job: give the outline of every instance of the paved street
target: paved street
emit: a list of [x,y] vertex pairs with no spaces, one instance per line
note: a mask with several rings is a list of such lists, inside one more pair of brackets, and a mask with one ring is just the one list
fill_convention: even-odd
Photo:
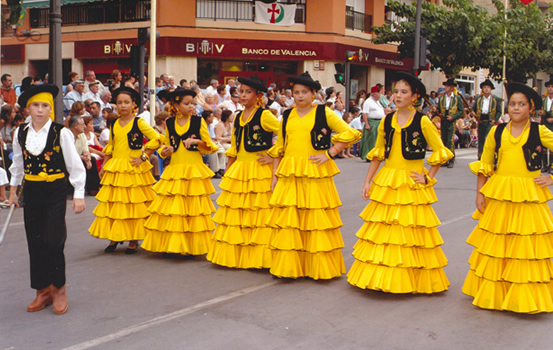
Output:
[[[472,250],[465,242],[476,222],[470,216],[474,210],[476,177],[469,172],[467,164],[476,159],[476,149],[458,150],[456,168],[440,170],[435,188],[439,201],[433,206],[442,223],[440,230],[445,242],[443,249],[450,262],[445,271],[451,283],[449,291],[436,295],[394,295],[358,289],[349,285],[345,276],[330,281],[296,280],[276,280],[266,271],[246,271],[217,267],[199,256],[192,260],[169,259],[141,250],[135,255],[128,257],[120,247],[113,255],[102,252],[108,242],[91,237],[86,231],[93,220],[94,197],[86,197],[87,210],[81,216],[69,212],[67,219],[69,236],[66,244],[68,313],[62,316],[54,315],[51,307],[36,313],[26,313],[26,306],[35,296],[29,285],[28,257],[21,210],[17,210],[6,239],[0,250],[0,349],[301,349],[549,349],[553,341],[553,314],[519,315],[514,313],[482,310],[471,305],[471,298],[462,294],[461,288],[468,269],[467,261]],[[343,204],[341,211],[345,247],[343,251],[347,269],[353,264],[352,248],[356,241],[355,233],[362,223],[359,214],[366,204],[359,195],[368,165],[357,158],[336,161],[342,172],[335,179]],[[0,223],[4,222],[8,210],[1,210]],[[213,179],[217,190],[220,180]]]

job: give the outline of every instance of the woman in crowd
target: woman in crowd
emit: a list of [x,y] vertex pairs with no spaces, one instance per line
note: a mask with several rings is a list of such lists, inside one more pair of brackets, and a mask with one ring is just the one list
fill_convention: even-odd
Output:
[[[394,90],[396,111],[387,115],[379,125],[376,145],[367,156],[371,161],[361,194],[365,200],[372,199],[361,214],[365,223],[357,233],[358,241],[354,247],[355,262],[348,273],[348,283],[363,289],[371,289],[391,293],[435,293],[447,290],[449,282],[443,270],[447,260],[440,247],[443,242],[437,228],[440,223],[431,206],[437,199],[432,186],[436,183],[435,176],[441,165],[454,156],[443,144],[438,133],[429,118],[416,110],[413,105],[426,94],[425,87],[419,79],[409,74],[398,73]],[[433,152],[427,161],[431,166],[430,170],[425,169],[424,161],[427,145],[431,146]],[[385,166],[378,172],[379,167],[385,159]]]
[[209,196],[215,192],[210,180],[214,173],[203,163],[202,154],[210,154],[215,152],[219,149],[212,141],[209,135],[206,123],[202,117],[196,116],[195,98],[196,92],[178,87],[170,94],[171,105],[170,112],[172,117],[167,119],[164,146],[159,153],[162,158],[172,157],[170,163],[164,171],[159,182],[153,188],[158,195],[148,209],[151,215],[145,224],[147,235],[141,247],[149,251],[188,256],[207,254],[211,243],[211,233],[214,228],[214,224],[211,215],[216,210]]
[[553,149],[553,133],[544,126],[530,121],[530,115],[542,107],[542,98],[537,92],[524,84],[511,83],[507,86],[509,122],[492,127],[485,143],[481,160],[470,164],[471,171],[477,175],[476,211],[472,217],[480,221],[466,242],[475,247],[469,260],[470,269],[463,286],[463,293],[474,297],[473,304],[481,308],[527,313],[553,312],[552,258],[553,254],[553,217],[546,202],[553,198],[548,187],[553,184],[552,176],[540,175],[542,147]]
[[[154,131],[145,120],[136,117],[137,107],[136,102],[140,97],[136,90],[126,87],[121,87],[113,92],[119,116],[111,128],[111,135],[108,145],[104,148],[105,158],[100,174],[102,187],[95,198],[100,201],[94,212],[96,218],[89,229],[91,235],[97,238],[109,239],[110,243],[104,250],[108,253],[114,252],[118,244],[129,241],[125,254],[137,253],[138,241],[144,239],[145,235],[144,223],[148,215],[147,207],[156,196],[151,186],[155,181],[150,171],[152,167],[148,160],[149,156],[160,146],[160,135]],[[144,137],[150,140],[144,145]]]
[[114,92],[113,91],[121,87],[123,76],[122,78],[122,74],[119,69],[115,69],[112,73],[112,79],[113,79],[110,85],[109,86],[110,91]]
[[230,110],[226,110],[222,112],[220,121],[214,128],[216,139],[227,151],[231,146],[232,124],[234,120],[234,114]]
[[[231,146],[226,153],[229,158],[225,175],[220,185],[223,191],[217,201],[219,207],[214,218],[218,225],[213,235],[213,246],[206,258],[215,264],[236,268],[269,268],[271,264],[271,252],[268,247],[272,229],[266,225],[269,212],[269,202],[271,195],[272,167],[273,160],[267,156],[267,151],[272,145],[273,133],[278,132],[279,122],[270,111],[261,109],[263,93],[267,91],[265,84],[255,75],[248,78],[239,77],[240,87],[240,100],[245,109],[237,115],[233,123],[234,127],[231,140]],[[230,124],[230,118],[224,111],[219,125]]]
[[[347,125],[341,118],[323,105],[317,106],[313,104],[317,92],[321,87],[320,83],[312,79],[307,71],[298,76],[287,79],[293,84],[293,95],[296,107],[284,112],[277,142],[269,151],[269,155],[275,158],[273,180],[274,192],[270,200],[271,212],[266,221],[273,230],[270,245],[273,260],[270,273],[276,276],[289,278],[308,277],[315,279],[331,279],[345,273],[345,267],[341,249],[344,243],[339,229],[342,225],[338,208],[341,203],[332,178],[340,171],[333,160],[342,150],[361,139],[361,134]],[[331,138],[332,130],[338,133]]]

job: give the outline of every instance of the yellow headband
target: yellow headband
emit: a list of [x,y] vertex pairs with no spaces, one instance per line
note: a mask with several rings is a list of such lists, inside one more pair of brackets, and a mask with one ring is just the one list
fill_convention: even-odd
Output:
[[51,108],[51,111],[49,115],[53,122],[55,118],[54,111],[54,103],[52,94],[47,92],[41,92],[31,97],[27,102],[27,107],[31,104],[35,102],[45,102],[49,104]]

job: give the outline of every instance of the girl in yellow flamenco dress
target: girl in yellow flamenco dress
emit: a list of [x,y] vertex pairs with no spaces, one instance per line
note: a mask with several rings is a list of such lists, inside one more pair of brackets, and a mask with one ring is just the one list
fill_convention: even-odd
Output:
[[[332,177],[340,171],[332,159],[344,149],[358,141],[362,136],[360,132],[352,128],[331,110],[323,105],[317,106],[313,104],[316,91],[321,88],[320,83],[312,79],[308,71],[298,76],[287,79],[293,84],[293,96],[297,107],[285,111],[276,144],[269,151],[269,155],[275,158],[273,184],[274,190],[270,203],[272,209],[267,221],[269,226],[273,227],[270,247],[273,252],[273,260],[270,273],[277,277],[293,278],[308,277],[315,279],[329,279],[337,277],[346,272],[341,250],[344,246],[340,229],[342,225],[338,208],[342,205]],[[335,130],[337,134],[331,138],[331,130]],[[331,148],[331,141],[335,144]]]
[[478,175],[475,219],[480,220],[466,242],[475,247],[469,260],[470,269],[463,286],[463,293],[474,297],[473,304],[481,308],[527,313],[553,312],[553,264],[553,217],[546,202],[553,198],[547,186],[553,185],[552,176],[540,175],[542,147],[553,149],[553,133],[544,126],[530,121],[530,115],[541,108],[542,101],[538,93],[524,84],[510,83],[507,88],[510,123],[493,126],[486,140],[481,160],[470,164],[471,171]]
[[[355,245],[353,254],[355,261],[348,273],[348,282],[356,287],[392,293],[435,293],[448,290],[449,282],[443,270],[448,261],[439,246],[444,243],[436,227],[441,223],[430,205],[438,200],[432,187],[436,183],[435,176],[441,166],[454,156],[443,144],[437,130],[428,117],[419,112],[413,107],[413,103],[426,94],[426,89],[419,79],[407,73],[398,73],[394,91],[394,95],[397,111],[387,115],[379,125],[376,145],[367,156],[371,161],[361,194],[365,200],[372,199],[360,215],[365,222],[357,233],[358,241]],[[425,152],[428,144],[433,151],[427,162],[432,167],[427,171],[424,166]],[[378,168],[385,159],[385,166],[377,173]]]
[[[113,123],[111,137],[103,152],[106,154],[100,175],[102,187],[95,198],[100,201],[93,212],[96,218],[89,229],[91,235],[98,238],[109,239],[110,243],[104,252],[113,252],[117,245],[125,241],[130,241],[126,253],[133,254],[137,252],[138,241],[144,239],[145,234],[144,227],[145,220],[149,215],[147,208],[150,203],[156,196],[151,187],[155,180],[150,171],[152,165],[148,162],[148,158],[160,145],[160,135],[144,120],[135,116],[136,104],[140,97],[136,90],[126,87],[120,87],[113,92],[119,115],[118,119]],[[143,146],[143,136],[150,140]]]
[[171,156],[171,160],[154,189],[158,195],[148,209],[151,215],[145,223],[146,233],[142,248],[149,251],[171,254],[192,255],[202,255],[208,253],[211,242],[211,233],[215,226],[211,216],[215,209],[209,195],[215,192],[210,180],[214,173],[203,163],[202,154],[210,154],[217,151],[218,147],[210,138],[206,122],[203,118],[196,115],[195,92],[187,89],[178,88],[169,95],[172,105],[170,113],[173,117],[166,120],[166,134],[163,147],[160,152],[162,159]]
[[220,185],[223,191],[217,200],[219,207],[214,217],[217,226],[214,232],[212,247],[206,259],[219,265],[236,268],[269,268],[271,264],[271,252],[268,247],[272,229],[267,226],[267,218],[270,210],[269,204],[271,193],[273,159],[267,156],[267,150],[272,147],[272,134],[278,132],[280,121],[268,110],[261,108],[263,93],[268,89],[255,74],[249,78],[239,77],[240,87],[240,100],[245,109],[235,117],[231,145],[226,154],[229,159],[224,177]]

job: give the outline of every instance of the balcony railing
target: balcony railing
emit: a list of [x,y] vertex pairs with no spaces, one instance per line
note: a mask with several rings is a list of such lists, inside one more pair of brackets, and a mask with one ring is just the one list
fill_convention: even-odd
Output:
[[[197,10],[196,19],[208,19],[218,21],[244,21],[253,22],[255,19],[255,1],[249,0],[196,0],[196,7]],[[295,23],[305,23],[305,0],[295,1],[279,1],[278,4],[296,4]]]
[[[145,21],[150,19],[150,10],[151,0],[112,0],[108,1],[91,2],[80,4],[62,5],[62,26],[68,26],[94,24],[126,22]],[[49,26],[49,8],[31,8],[29,11],[30,22],[32,28],[45,28]]]
[[361,12],[357,12],[347,8],[346,13],[346,28],[356,31],[360,31],[366,33],[370,33],[372,25],[372,16]]

